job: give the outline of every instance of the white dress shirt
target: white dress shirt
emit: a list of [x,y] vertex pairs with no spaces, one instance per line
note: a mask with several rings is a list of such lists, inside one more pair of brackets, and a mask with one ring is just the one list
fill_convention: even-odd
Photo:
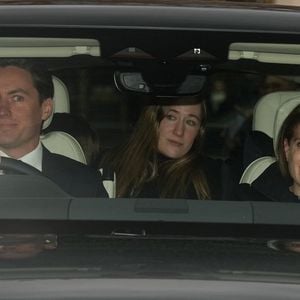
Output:
[[[42,157],[43,153],[42,146],[41,142],[39,142],[38,146],[32,151],[29,153],[18,159],[19,160],[32,166],[40,171],[42,171]],[[8,155],[4,152],[0,150],[0,156],[7,157],[11,157]]]

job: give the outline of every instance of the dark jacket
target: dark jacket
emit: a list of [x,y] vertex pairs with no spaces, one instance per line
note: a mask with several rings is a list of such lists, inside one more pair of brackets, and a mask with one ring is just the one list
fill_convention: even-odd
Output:
[[107,193],[102,183],[101,176],[99,172],[81,163],[67,157],[60,155],[52,153],[44,147],[43,148],[42,173],[63,189],[64,191],[73,196],[80,197],[108,197]]
[[289,189],[292,184],[291,179],[283,176],[280,171],[277,161],[271,165],[253,182],[251,186],[247,184],[242,184],[238,186],[235,195],[235,200],[250,201],[263,201],[286,202],[299,202],[298,197],[293,194]]
[[[210,157],[203,157],[200,162],[199,169],[201,169],[206,177],[207,181],[211,194],[211,199],[216,200],[220,200],[222,197],[222,160],[209,158]],[[141,189],[136,197],[145,198],[160,198],[160,187],[159,176],[158,176],[149,182],[145,183],[142,189]],[[198,199],[196,192],[192,183],[192,181],[187,188],[186,194],[180,198],[189,199]],[[167,158],[160,158],[160,163],[166,162]]]

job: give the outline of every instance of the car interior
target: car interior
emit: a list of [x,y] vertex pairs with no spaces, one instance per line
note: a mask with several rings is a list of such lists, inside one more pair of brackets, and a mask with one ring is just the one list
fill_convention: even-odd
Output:
[[[55,104],[54,114],[69,113],[83,115],[96,130],[99,138],[102,151],[109,151],[128,138],[143,107],[155,100],[157,95],[166,99],[172,96],[197,94],[202,88],[207,88],[207,102],[209,113],[204,148],[208,155],[230,161],[234,157],[236,183],[253,181],[274,158],[269,158],[267,163],[260,158],[260,164],[252,163],[257,157],[255,153],[259,148],[259,156],[274,156],[272,142],[278,130],[279,118],[287,113],[297,103],[298,91],[282,92],[266,95],[259,100],[262,80],[271,71],[278,72],[277,65],[284,66],[279,72],[296,72],[298,46],[290,44],[230,42],[227,50],[223,48],[219,58],[200,48],[193,48],[180,54],[180,49],[176,50],[175,58],[163,61],[136,47],[128,47],[107,55],[107,44],[103,44],[95,39],[71,38],[48,38],[10,37],[1,39],[0,57],[28,57],[46,62],[54,74],[53,79],[55,90],[54,100]],[[50,150],[87,164],[87,160],[79,142],[67,132],[56,130],[41,134],[42,142]],[[228,98],[213,103],[211,96],[214,88],[214,81],[223,81]],[[114,198],[115,184],[115,174],[104,180],[110,196]],[[50,125],[52,117],[43,126],[43,131]],[[247,124],[251,121],[253,111],[253,124]],[[101,172],[108,172],[100,166]],[[283,105],[286,101],[292,105]],[[233,145],[227,144],[230,139]],[[224,57],[228,52],[228,58]]]
[[[0,58],[24,58],[43,63],[50,69],[54,86],[54,112],[41,128],[40,141],[50,151],[73,159],[74,170],[83,170],[79,181],[74,171],[65,176],[65,164],[53,165],[68,186],[81,188],[80,184],[69,184],[69,178],[86,186],[97,181],[98,172],[102,196],[73,196],[54,182],[58,175],[51,177],[22,161],[0,156],[0,169],[14,171],[0,178],[0,299],[219,299],[298,299],[300,286],[299,264],[300,207],[298,202],[266,201],[252,195],[242,200],[236,194],[236,188],[243,187],[251,189],[277,159],[276,146],[281,125],[292,110],[300,104],[300,32],[299,9],[274,5],[275,1],[255,2],[187,0],[37,0],[33,1],[3,0],[0,4]],[[140,182],[132,180],[129,193],[117,194],[117,173],[104,160],[130,138],[145,108],[158,104],[165,107],[155,116],[155,126],[149,135],[159,139],[161,121],[165,119],[168,105],[187,103],[194,95],[206,101],[207,118],[202,135],[202,108],[197,101],[197,115],[189,113],[196,121],[191,147],[199,146],[194,141],[203,142],[202,148],[186,161],[179,159],[176,163],[188,168],[166,168],[174,162],[153,143],[152,162],[142,165],[143,171],[150,169],[153,177],[132,173]],[[188,190],[190,184],[197,196],[193,199],[187,194],[159,194],[161,186]],[[150,192],[158,186],[158,196],[144,197],[138,195],[140,183],[149,183]],[[221,179],[221,184],[215,185],[221,196],[212,196],[206,176],[210,171],[213,179]],[[212,167],[201,170],[205,156],[222,166],[216,170]],[[125,169],[125,181],[129,172],[139,168]],[[270,179],[268,186],[272,192],[274,180]],[[183,181],[167,184],[175,177]],[[145,146],[150,138],[144,133]],[[131,153],[125,148],[126,160]],[[157,178],[167,179],[161,185]],[[177,147],[182,142],[170,141]],[[202,189],[195,189],[198,182]]]
[[[74,137],[67,133],[62,131],[54,131],[42,134],[41,139],[42,142],[51,152],[63,155],[80,162],[86,164],[86,158],[82,148],[79,143]],[[51,123],[54,113],[70,113],[70,107],[68,90],[64,84],[61,80],[54,76],[53,75],[54,91],[54,99],[53,97],[54,105],[54,109],[51,117],[43,123],[43,130],[45,130]]]
[[[208,115],[202,151],[209,156],[222,159],[226,164],[223,177],[227,200],[236,200],[231,196],[232,188],[240,183],[252,182],[274,158],[273,141],[277,131],[272,124],[277,122],[277,110],[284,101],[297,101],[298,91],[282,91],[278,94],[265,95],[264,79],[269,75],[295,78],[299,76],[299,48],[297,34],[297,14],[289,14],[291,22],[296,26],[292,29],[286,21],[284,10],[264,10],[246,9],[242,25],[238,8],[212,8],[208,6],[197,11],[191,3],[182,16],[177,18],[177,7],[151,7],[157,14],[157,20],[153,20],[152,15],[142,14],[144,7],[137,5],[121,5],[110,12],[110,5],[87,5],[81,10],[76,6],[63,5],[46,10],[42,7],[28,8],[32,17],[32,24],[27,26],[16,25],[4,12],[0,10],[0,23],[4,25],[0,29],[0,58],[29,58],[46,63],[53,75],[55,86],[55,114],[64,118],[65,114],[83,117],[98,135],[100,148],[97,164],[102,156],[127,140],[131,133],[143,108],[162,99],[166,102],[174,96],[184,96],[205,93]],[[52,130],[55,118],[49,124],[45,122],[41,140],[51,150],[87,164],[89,160],[83,146],[64,128]],[[107,188],[111,200],[115,200],[115,174],[103,166],[96,165],[103,175],[103,182]],[[149,200],[149,204],[139,199],[143,209],[130,199],[125,199],[132,210],[168,211],[164,204]],[[273,157],[262,167],[256,167],[249,178],[247,167],[256,159],[263,156]],[[16,6],[10,8],[16,18],[24,22],[22,9]],[[175,210],[192,212],[178,201],[171,203]],[[237,208],[236,218],[240,221],[253,220],[246,212],[240,215]],[[216,213],[214,220],[233,221],[232,215],[222,216]],[[269,97],[275,106],[263,108],[259,105]],[[96,207],[91,206],[85,215],[97,218],[92,211]],[[238,203],[243,207],[253,211],[250,203]],[[210,206],[206,203],[192,204],[188,201],[188,206]],[[135,17],[135,23],[131,24],[127,17],[131,14]],[[214,205],[223,207],[222,201],[215,201]],[[111,20],[117,21],[118,27],[111,26]],[[120,202],[111,201],[110,205],[115,205]],[[47,15],[55,11],[53,18]]]
[[[276,92],[268,94],[258,101],[254,109],[253,124],[251,138],[255,140],[257,131],[264,134],[264,141],[259,144],[261,153],[261,157],[254,160],[247,166],[240,180],[240,183],[246,183],[250,184],[259,176],[260,176],[265,169],[276,160],[276,155],[277,139],[279,131],[284,120],[295,107],[300,104],[300,93],[296,91],[290,91],[286,92]],[[271,155],[268,146],[272,140],[273,151],[273,155]],[[252,148],[251,151],[255,153],[255,149]],[[252,142],[257,145],[258,143]]]

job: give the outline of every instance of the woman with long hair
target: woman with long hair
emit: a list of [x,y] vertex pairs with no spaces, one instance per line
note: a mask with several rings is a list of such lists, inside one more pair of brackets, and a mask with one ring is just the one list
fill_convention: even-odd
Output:
[[221,197],[221,161],[203,157],[201,152],[206,120],[206,108],[204,102],[194,97],[179,98],[166,105],[155,105],[147,106],[141,114],[133,133],[127,142],[117,149],[110,162],[116,174],[117,190],[117,197],[177,198],[198,199],[215,199]]

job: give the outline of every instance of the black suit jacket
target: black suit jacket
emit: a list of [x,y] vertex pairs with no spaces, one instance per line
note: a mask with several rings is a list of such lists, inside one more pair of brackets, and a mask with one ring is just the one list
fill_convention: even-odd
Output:
[[263,201],[286,202],[295,202],[299,203],[298,197],[293,194],[289,189],[289,188],[293,183],[291,179],[283,176],[280,171],[278,163],[274,162],[253,182],[251,186],[248,184],[240,184],[237,188],[234,196],[236,200],[249,201]]
[[99,172],[81,163],[67,157],[60,155],[52,153],[43,146],[42,173],[50,179],[55,183],[63,190],[67,193],[73,196],[78,197],[108,197],[107,193],[102,183],[101,176]]

